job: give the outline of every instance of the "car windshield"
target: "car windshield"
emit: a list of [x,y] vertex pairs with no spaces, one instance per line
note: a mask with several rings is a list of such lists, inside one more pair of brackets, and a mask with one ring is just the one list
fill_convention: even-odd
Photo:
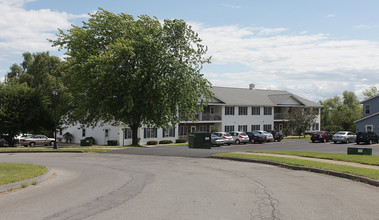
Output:
[[316,132],[313,134],[323,134],[323,132]]
[[211,134],[211,137],[219,137],[217,135],[213,134]]
[[337,132],[336,135],[346,135],[347,132]]
[[223,136],[231,137],[231,134],[229,133],[227,133]]
[[247,135],[245,132],[241,132],[242,137],[243,136],[247,136]]

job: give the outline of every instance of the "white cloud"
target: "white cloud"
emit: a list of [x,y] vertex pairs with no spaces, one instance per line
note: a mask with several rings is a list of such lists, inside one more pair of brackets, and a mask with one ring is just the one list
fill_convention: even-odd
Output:
[[[379,70],[379,42],[367,40],[333,40],[326,34],[309,34],[303,31],[301,34],[291,33],[283,27],[276,33],[266,36],[258,34],[263,28],[256,28],[232,26],[207,27],[197,24],[194,28],[209,48],[208,55],[212,55],[212,63],[208,66],[205,75],[214,85],[242,87],[248,88],[250,82],[255,83],[257,88],[269,88],[287,90],[310,99],[316,101],[342,94],[344,90],[353,91],[358,93],[362,91],[362,87],[367,88],[373,83],[379,84],[378,74]],[[232,65],[244,66],[244,70],[231,70],[223,73],[212,71],[212,65]]]
[[18,0],[16,1],[0,0],[0,12],[1,16],[0,25],[1,32],[0,33],[0,58],[1,60],[4,54],[19,54],[25,51],[31,51],[29,52],[52,50],[51,43],[46,40],[49,39],[55,39],[55,33],[57,33],[57,28],[63,28],[61,29],[69,28],[71,24],[70,20],[85,17],[88,15],[75,15],[64,12],[53,11],[49,9],[33,10],[26,10],[22,7],[26,2],[30,2],[30,0]]
[[324,17],[328,18],[332,18],[337,16],[334,14],[329,14]]
[[220,4],[224,7],[235,9],[240,9],[241,7],[237,5],[224,4]]
[[358,25],[353,27],[356,29],[374,29],[379,28],[379,25]]

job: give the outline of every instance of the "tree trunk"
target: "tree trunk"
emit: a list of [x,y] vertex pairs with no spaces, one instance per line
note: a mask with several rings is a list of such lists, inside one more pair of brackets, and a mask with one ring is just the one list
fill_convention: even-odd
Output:
[[131,124],[130,126],[132,130],[132,146],[139,146],[139,142],[138,133],[139,123],[135,123],[137,124]]

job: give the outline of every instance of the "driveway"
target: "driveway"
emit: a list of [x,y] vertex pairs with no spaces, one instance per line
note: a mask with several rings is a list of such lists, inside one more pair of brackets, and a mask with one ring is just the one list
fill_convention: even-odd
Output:
[[[116,154],[74,154],[64,153],[58,154],[46,153],[36,154],[18,153],[16,154],[0,154],[0,162],[11,162],[41,164],[51,168],[56,176],[43,183],[10,193],[0,195],[0,219],[143,219],[337,219],[376,219],[379,214],[379,189],[369,185],[325,175],[286,169],[267,165],[205,158],[148,156],[144,155]],[[251,147],[248,145],[235,147]],[[190,149],[194,152],[199,150]]]

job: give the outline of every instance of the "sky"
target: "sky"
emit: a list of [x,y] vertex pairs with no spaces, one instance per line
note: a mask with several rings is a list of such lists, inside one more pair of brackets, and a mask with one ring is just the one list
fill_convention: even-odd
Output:
[[0,81],[3,80],[11,65],[22,63],[22,54],[27,51],[32,53],[49,51],[53,55],[63,58],[63,52],[52,46],[48,39],[56,39],[57,29],[68,30],[72,24],[79,26],[89,18],[88,14],[102,8],[117,14],[124,13],[131,14],[137,19],[139,15],[147,15],[160,19],[182,19],[192,26],[208,49],[207,55],[212,57],[211,64],[205,65],[201,72],[215,86],[249,88],[249,83],[254,83],[256,89],[284,90],[316,102],[342,95],[343,91],[354,91],[359,99],[363,99],[362,91],[372,86],[379,88],[379,12],[379,1],[374,0],[203,0],[96,0],[0,0]]

